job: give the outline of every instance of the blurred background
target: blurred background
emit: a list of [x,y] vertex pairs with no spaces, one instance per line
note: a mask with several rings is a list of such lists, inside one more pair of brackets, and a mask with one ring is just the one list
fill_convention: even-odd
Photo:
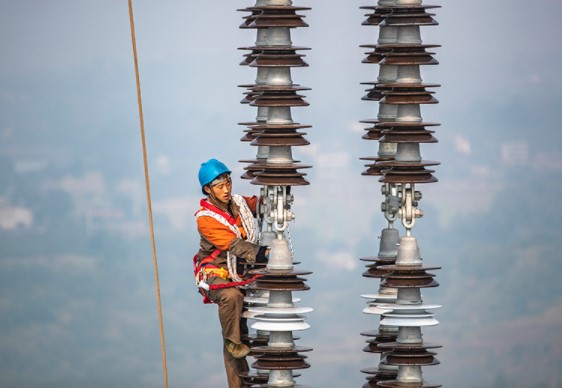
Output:
[[[162,387],[161,353],[148,225],[127,2],[111,0],[0,0],[0,387]],[[421,107],[424,120],[442,122],[436,133],[439,143],[422,145],[423,158],[442,161],[436,172],[439,183],[419,187],[424,195],[419,207],[426,213],[413,228],[425,263],[443,266],[436,274],[441,287],[424,291],[424,301],[444,305],[436,312],[440,325],[423,330],[425,340],[445,345],[437,352],[441,365],[423,368],[425,379],[452,387],[562,387],[562,256],[562,152],[561,2],[555,0],[436,1],[439,26],[422,28],[423,43],[441,44],[436,56],[441,65],[422,68],[423,81],[442,84],[435,93],[441,104]],[[201,162],[216,156],[234,169],[234,192],[256,195],[259,188],[239,179],[244,165],[237,160],[254,158],[257,149],[239,141],[243,128],[236,123],[255,120],[256,109],[239,103],[243,90],[236,85],[253,83],[256,69],[238,66],[244,52],[236,49],[255,43],[255,30],[239,30],[244,14],[235,10],[255,4],[249,1],[134,1],[166,341],[170,387],[212,388],[225,386],[219,325],[215,306],[202,304],[193,281],[191,260],[199,245],[194,219],[200,195],[196,174]],[[365,52],[358,45],[376,43],[378,28],[361,26],[364,5],[376,5],[376,1],[302,1],[294,4],[313,7],[305,15],[310,27],[292,31],[294,45],[311,47],[305,58],[311,67],[293,70],[293,82],[313,88],[305,96],[311,107],[293,109],[294,121],[313,125],[306,136],[312,145],[294,150],[295,158],[315,167],[309,171],[310,186],[294,188],[296,221],[292,225],[292,241],[300,268],[314,271],[307,281],[312,290],[296,295],[316,310],[307,317],[312,329],[300,333],[299,345],[314,347],[299,383],[319,387],[360,387],[365,381],[360,369],[378,365],[378,356],[362,352],[365,338],[358,333],[378,328],[378,316],[364,315],[362,294],[376,292],[379,281],[361,277],[365,264],[357,259],[378,252],[378,237],[385,224],[380,208],[380,184],[375,177],[363,177],[360,157],[376,155],[377,143],[362,140],[363,128],[357,121],[377,117],[378,103],[361,101],[365,87],[359,83],[376,80],[378,66],[361,64]]]

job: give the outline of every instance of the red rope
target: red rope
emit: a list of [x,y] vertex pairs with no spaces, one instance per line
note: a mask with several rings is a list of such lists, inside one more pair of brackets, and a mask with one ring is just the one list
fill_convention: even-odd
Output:
[[259,277],[264,276],[261,274],[256,274],[251,278],[247,280],[239,282],[231,282],[219,284],[209,285],[209,290],[214,290],[228,288],[234,287],[243,286],[247,285],[253,282]]

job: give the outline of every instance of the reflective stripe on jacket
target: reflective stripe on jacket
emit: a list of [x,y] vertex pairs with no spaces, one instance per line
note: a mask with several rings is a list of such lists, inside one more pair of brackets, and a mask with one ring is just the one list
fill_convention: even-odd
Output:
[[[199,261],[210,255],[215,249],[219,249],[223,252],[213,261],[215,265],[222,268],[227,268],[226,261],[226,251],[229,251],[237,257],[251,262],[254,261],[259,250],[259,246],[245,240],[246,232],[243,228],[238,206],[231,200],[228,207],[229,211],[227,213],[239,229],[241,233],[242,238],[238,238],[228,227],[212,217],[204,216],[197,217],[197,226],[201,237],[200,242],[200,248],[197,254]],[[251,211],[255,214],[257,202],[257,196],[251,197],[243,197]]]

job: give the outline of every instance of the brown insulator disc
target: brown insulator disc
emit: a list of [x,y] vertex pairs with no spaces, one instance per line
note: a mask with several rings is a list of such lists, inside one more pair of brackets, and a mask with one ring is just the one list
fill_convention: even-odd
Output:
[[309,352],[314,349],[300,346],[293,346],[285,348],[277,347],[265,346],[256,347],[251,349],[251,353],[262,354],[290,354],[304,352]]
[[378,329],[376,330],[372,330],[364,332],[361,332],[360,335],[370,337],[374,337],[378,335],[379,334],[379,330]]
[[383,369],[376,367],[369,367],[371,368],[366,368],[359,370],[363,373],[371,375],[366,378],[368,382],[362,387],[377,387],[376,382],[381,381],[392,380],[397,377],[398,371],[396,370],[391,370]]
[[260,11],[262,12],[255,16],[253,22],[248,26],[251,28],[278,27],[287,27],[291,28],[298,27],[309,27],[302,19],[305,16],[296,14],[297,11],[306,11],[312,8],[286,5],[268,5],[263,6],[249,7],[248,9]]
[[255,100],[260,94],[260,93],[252,91],[248,91],[243,93],[244,96],[242,100],[240,100],[240,103],[243,104],[249,104]]
[[295,278],[293,279],[287,279],[283,280],[275,279],[264,279],[260,281],[256,281],[254,285],[250,288],[258,290],[281,291],[305,291],[310,289],[310,287],[304,283],[304,279],[299,279]]
[[380,101],[381,103],[398,105],[401,104],[433,104],[438,103],[438,100],[431,95],[436,92],[425,90],[429,87],[438,87],[441,85],[435,84],[411,83],[380,83],[375,86],[376,89],[380,91],[383,96]]
[[247,344],[250,348],[260,346],[265,346],[267,345],[269,340],[269,336],[267,334],[266,336],[254,334],[242,334],[241,337],[241,341]]
[[364,130],[368,132],[362,136],[362,139],[369,140],[379,140],[383,135],[382,130],[378,128],[375,126],[370,126],[372,127],[364,128]]
[[[377,162],[383,167],[390,168],[396,168],[398,172],[398,170],[402,169],[406,172],[410,169],[415,170],[421,167],[433,166],[440,165],[440,162],[434,161],[425,160],[417,161],[400,161],[395,159],[393,160],[389,160]],[[434,170],[425,170],[429,172],[434,172]]]
[[380,101],[384,96],[382,92],[383,91],[379,89],[375,88],[365,90],[368,92],[368,93],[361,97],[361,100],[366,101]]
[[439,141],[432,135],[435,132],[433,131],[426,130],[422,128],[418,129],[413,128],[413,129],[404,130],[400,129],[384,130],[383,135],[379,140],[383,142],[396,143],[435,143]]
[[442,348],[443,346],[438,344],[426,342],[414,343],[405,343],[393,342],[389,342],[380,346],[381,348],[386,349],[386,351],[394,350],[395,349],[399,349],[403,351],[409,350],[413,350],[415,351],[419,350],[432,349]]
[[[312,387],[307,385],[295,384],[287,388],[314,388]],[[267,384],[262,384],[264,385],[255,385],[250,388],[272,388],[272,386]]]
[[239,27],[240,29],[244,29],[253,28],[248,26],[255,20],[255,16],[256,17],[262,13],[262,11],[258,9],[252,8],[246,8],[244,9],[238,9],[237,11],[245,12],[249,12],[252,14],[247,16],[241,17],[245,20],[243,22]]
[[377,26],[383,21],[385,16],[391,14],[391,9],[385,7],[373,6],[363,6],[359,9],[373,10],[373,12],[369,14],[364,14],[368,18],[362,22],[362,25],[368,25]]
[[252,122],[241,122],[237,123],[237,125],[249,127],[247,128],[258,125],[264,122],[262,121],[256,121]]
[[406,383],[395,380],[389,380],[387,381],[382,381],[377,383],[378,387],[391,388],[439,388],[443,385],[430,383],[425,381],[418,383]]
[[256,177],[249,182],[254,185],[271,186],[302,186],[311,184],[303,177],[307,175],[303,173],[299,173],[295,170],[287,171],[288,170],[274,171],[270,170],[256,173]]
[[243,372],[239,374],[239,375],[243,381],[244,385],[247,386],[253,386],[256,384],[267,384],[269,377],[268,375],[262,375],[255,373],[247,372]]
[[403,4],[401,5],[391,5],[377,6],[377,8],[396,10],[405,12],[408,10],[420,10],[437,9],[442,7],[439,5],[420,4],[418,5]]
[[373,125],[381,122],[381,120],[377,119],[362,119],[364,120],[359,120],[360,123],[367,124],[373,124]]
[[[255,84],[246,84],[238,85],[238,87],[245,88],[250,90],[254,90],[255,88],[264,87],[269,87],[271,88],[276,87],[293,88],[300,87],[300,85],[298,84],[292,84],[287,86],[285,85],[275,86],[277,85],[266,85],[262,84],[260,85],[253,83]],[[304,88],[306,89],[301,89],[304,90],[312,90],[309,88]],[[300,89],[293,89],[296,90],[302,90]],[[294,90],[292,89],[286,89],[289,90]]]
[[313,8],[308,7],[289,5],[264,5],[262,6],[252,6],[247,8],[247,9],[252,10],[261,10],[267,12],[274,12],[272,11],[281,12],[287,12],[304,11],[308,11],[312,9]]
[[[265,163],[263,166],[265,172],[272,173],[282,173],[291,174],[295,173],[295,169],[305,169],[312,168],[312,166],[308,165],[293,163],[284,164],[278,163],[280,164],[274,163]],[[300,174],[299,172],[295,174]]]
[[383,174],[382,169],[378,166],[375,164],[372,164],[368,165],[364,165],[369,168],[361,172],[361,175],[364,176],[382,176]]
[[[396,341],[397,334],[389,335],[388,334],[382,335],[380,331],[378,330],[372,330],[372,331],[361,333],[362,336],[367,337],[376,337],[371,340],[377,342],[377,347],[381,349],[382,349],[382,344],[391,343],[395,341]],[[379,338],[382,340],[377,340],[377,338]],[[398,331],[398,328],[396,328],[396,331]],[[389,350],[385,350],[386,353]],[[365,341],[368,342],[370,341]]]
[[366,176],[383,176],[383,170],[388,170],[389,167],[380,166],[380,162],[385,161],[389,161],[393,160],[392,158],[372,157],[363,157],[359,160],[370,160],[375,162],[373,163],[363,165],[368,168],[360,174]]
[[420,128],[423,129],[427,126],[440,126],[440,123],[428,122],[404,121],[378,121],[374,124],[375,128],[386,129],[409,129],[411,128],[416,129]]
[[285,130],[293,130],[307,128],[312,128],[312,126],[310,125],[305,125],[297,123],[284,124],[280,124],[264,122],[262,123],[256,123],[250,126],[253,129],[260,130],[260,131],[272,129]]
[[380,26],[413,26],[411,25],[420,26],[425,26],[438,25],[437,21],[433,19],[434,14],[426,12],[426,9],[435,8],[435,6],[410,6],[406,5],[401,7],[393,6],[390,14],[386,15],[384,21],[380,22]]
[[[264,375],[253,372],[243,372],[239,374],[247,386],[257,387],[256,383],[257,384],[265,384],[260,386],[267,387],[267,383],[270,375],[266,374]],[[292,377],[296,378],[301,376],[301,373],[293,372]]]
[[385,54],[384,58],[378,63],[381,65],[407,66],[418,65],[437,65],[438,61],[432,56],[435,53],[425,51],[425,48],[429,47],[429,45],[414,45],[392,44],[387,44],[383,45],[379,45],[379,48],[387,48],[392,50]]
[[369,44],[365,44],[358,47],[373,49],[369,52],[365,52],[366,56],[362,61],[362,63],[379,64],[384,58],[386,54],[391,52],[392,48],[385,47],[385,46]]
[[261,355],[256,357],[256,361],[251,366],[256,369],[279,370],[284,370],[303,369],[311,367],[309,364],[305,362],[306,356],[295,353],[291,353],[293,354]]
[[252,272],[254,274],[258,274],[266,276],[279,277],[287,277],[298,276],[309,275],[314,272],[306,270],[284,269],[271,269],[267,268],[267,269]]
[[380,103],[385,104],[395,105],[416,104],[435,104],[439,101],[434,97],[432,95],[434,92],[422,90],[386,90],[381,93],[385,96],[380,100]]
[[366,128],[364,129],[368,132],[362,136],[362,139],[367,140],[380,140],[380,139],[382,136],[382,131],[378,130],[375,128]]
[[440,285],[434,278],[435,274],[426,273],[425,271],[421,271],[415,274],[409,273],[401,273],[397,271],[384,276],[382,281],[381,281],[380,285],[385,287],[400,288],[425,288],[436,287]]
[[394,264],[396,260],[396,256],[392,257],[374,256],[365,256],[367,257],[362,257],[359,259],[360,261],[371,262],[375,263],[379,266],[384,265],[392,265]]
[[425,90],[425,88],[434,88],[441,87],[441,84],[425,83],[407,83],[395,82],[391,83],[387,82],[376,82],[377,86],[391,90],[400,91],[397,89],[418,89]]
[[298,94],[292,91],[281,91],[279,92],[267,92],[262,93],[255,98],[255,100],[250,103],[251,106],[262,107],[289,107],[306,106],[310,105],[303,99],[304,96]]
[[390,53],[385,56],[385,58],[380,61],[379,65],[406,66],[410,66],[437,65],[439,62],[431,56],[432,53],[419,52],[405,53],[401,53],[395,54]]
[[375,45],[376,48],[382,50],[390,50],[390,53],[394,54],[407,53],[416,53],[435,54],[432,52],[427,52],[424,50],[429,49],[438,48],[442,45],[432,44],[410,43],[385,43]]
[[239,125],[248,124],[252,124],[250,125],[246,125],[247,129],[243,130],[244,134],[244,135],[240,140],[244,142],[245,141],[251,141],[256,138],[258,134],[262,132],[262,131],[252,126],[256,124],[255,122],[253,123],[239,123]]
[[378,382],[383,381],[391,380],[395,380],[398,375],[398,371],[382,369],[379,369],[377,373],[373,376],[367,377],[367,382],[361,388],[366,388],[379,387]]
[[293,84],[291,85],[256,85],[251,88],[252,91],[259,93],[282,93],[297,92],[302,91],[311,90],[311,88]]
[[253,21],[247,26],[250,28],[257,28],[280,27],[294,28],[303,27],[308,27],[308,24],[302,19],[306,16],[302,15],[299,15],[294,12],[272,12],[268,11],[260,14],[254,17]]
[[371,89],[365,89],[368,93],[361,98],[362,100],[377,101],[381,100],[385,95],[385,92],[391,91],[391,88],[385,87],[386,86],[381,86],[382,84],[375,82],[364,82],[360,84],[374,85]]
[[242,66],[247,66],[251,64],[256,58],[258,55],[262,53],[262,50],[260,49],[256,49],[251,52],[252,53],[245,54],[243,55],[244,59],[238,64]]
[[264,51],[254,57],[254,60],[248,65],[251,67],[263,67],[267,68],[288,67],[308,67],[308,64],[302,59],[304,55],[295,53],[278,51],[276,52],[266,52]]
[[441,269],[441,267],[437,266],[415,265],[409,265],[393,264],[395,265],[390,265],[386,268],[395,271],[399,271],[403,273],[410,273],[414,274],[420,272],[420,271],[435,270]]
[[369,367],[367,368],[360,369],[360,372],[367,374],[375,375],[378,371],[378,367]]
[[307,280],[298,276],[303,275],[311,274],[310,271],[280,270],[263,269],[263,270],[250,271],[253,273],[263,275],[256,279],[251,288],[261,290],[291,290],[298,291],[311,289],[304,282]]
[[278,52],[282,53],[286,52],[288,54],[295,54],[296,51],[305,50],[311,50],[311,48],[302,46],[284,45],[255,45],[257,46],[240,47],[237,49],[241,50],[245,50],[260,51],[266,54],[272,52]]
[[249,132],[251,131],[243,131],[246,132],[244,136],[240,138],[240,141],[243,142],[250,142],[255,139],[256,136],[253,135]]
[[376,342],[378,344],[391,343],[396,341],[397,335],[398,334],[394,333],[385,332],[381,330],[377,330],[374,336],[375,338],[366,342],[372,341]]
[[255,160],[241,160],[238,162],[245,163],[249,163],[249,165],[245,167],[244,168],[245,171],[241,177],[243,179],[253,179],[256,177],[255,173],[258,172],[263,171],[263,169],[262,165],[265,164],[265,160],[261,160],[257,159]]
[[373,126],[363,129],[367,131],[367,133],[362,136],[363,139],[370,140],[379,140],[380,137],[382,137],[382,131],[378,129],[375,125],[381,121],[377,119],[372,119],[370,120],[361,120],[358,122],[365,124],[369,124]]
[[[247,333],[241,335],[241,340],[245,343],[250,347],[268,346],[269,336],[270,335],[264,335],[255,333],[251,334]],[[300,337],[296,336],[292,336],[294,341],[300,340]]]
[[250,142],[256,138],[258,133],[260,133],[261,132],[250,129],[246,129],[248,130],[244,130],[245,134],[240,140],[240,141],[245,142]]
[[385,275],[393,272],[387,268],[382,268],[382,266],[387,266],[394,265],[397,257],[388,257],[372,256],[360,258],[361,261],[370,262],[374,264],[367,265],[368,270],[364,272],[362,276],[365,277],[381,278]]
[[383,170],[383,176],[379,180],[379,182],[388,183],[401,183],[405,184],[409,183],[413,184],[432,183],[436,182],[439,180],[431,174],[435,171],[433,170],[429,170],[422,167],[393,167],[387,170]]
[[435,357],[436,353],[427,351],[409,352],[401,352],[393,351],[386,354],[386,360],[381,364],[388,365],[408,365],[429,366],[436,365],[440,363]]
[[[280,95],[284,98],[288,99],[291,98],[295,98],[295,94],[299,98],[304,97],[295,93],[295,92],[307,90],[312,90],[307,87],[303,87],[297,84],[287,85],[261,85],[253,84],[251,85],[239,85],[239,87],[243,87],[249,90],[243,93],[245,96],[241,103],[250,103],[254,101],[263,94],[265,95],[264,99],[270,99],[274,96]],[[243,123],[248,125],[255,124],[259,124],[257,123]]]
[[302,136],[307,133],[293,131],[289,132],[289,131],[278,132],[264,131],[257,136],[251,143],[251,145],[256,146],[300,146],[309,145],[310,143]]
[[369,268],[367,270],[363,272],[362,276],[364,277],[371,278],[381,278],[385,275],[389,275],[392,271],[385,269],[379,268],[381,267],[375,264],[376,265],[369,265],[365,267]]
[[303,283],[308,279],[295,276],[291,277],[287,277],[267,276],[263,276],[259,278],[258,286],[267,282],[269,284],[284,284],[282,283],[290,284],[288,283],[295,284],[299,284]]
[[379,346],[386,343],[391,343],[396,341],[396,335],[380,335],[380,334],[373,338],[366,341],[368,345],[363,348],[363,352],[374,353],[381,353],[388,352],[388,350],[385,350]]
[[432,135],[433,131],[386,131],[383,137],[381,137],[380,141],[395,143],[435,143],[439,141]]

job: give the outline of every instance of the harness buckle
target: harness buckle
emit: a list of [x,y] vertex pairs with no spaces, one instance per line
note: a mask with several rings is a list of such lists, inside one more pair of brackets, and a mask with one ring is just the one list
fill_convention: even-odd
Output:
[[197,287],[207,289],[208,291],[208,284],[206,283],[207,279],[207,274],[206,272],[202,267],[198,272],[195,277],[195,282],[197,286]]

